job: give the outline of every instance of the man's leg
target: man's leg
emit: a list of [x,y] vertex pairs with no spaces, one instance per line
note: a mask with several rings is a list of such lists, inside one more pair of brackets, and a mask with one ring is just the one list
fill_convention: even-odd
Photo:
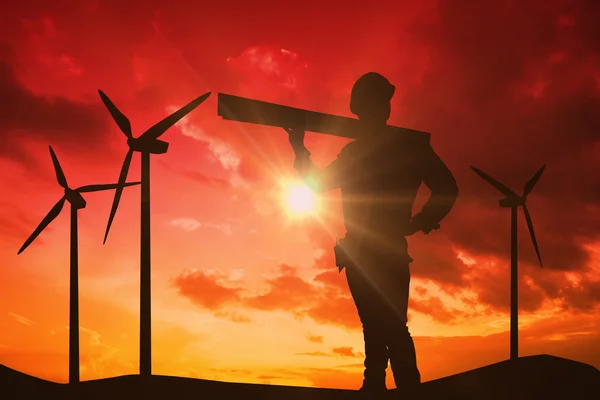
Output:
[[346,274],[349,288],[357,309],[363,328],[363,332],[365,344],[365,366],[363,386],[360,390],[367,391],[381,392],[387,390],[385,384],[386,371],[388,364],[388,356],[386,342],[385,324],[382,323],[380,312],[380,308],[377,300],[378,296],[375,288],[363,272],[356,267],[351,268],[346,268]]
[[386,337],[386,342],[388,346],[391,367],[396,387],[401,390],[412,390],[420,383],[421,379],[417,365],[416,354],[414,343],[407,326],[407,313],[409,296],[410,278],[410,271],[408,265],[396,265],[389,266],[384,292],[390,301],[387,306],[386,315],[387,324]]

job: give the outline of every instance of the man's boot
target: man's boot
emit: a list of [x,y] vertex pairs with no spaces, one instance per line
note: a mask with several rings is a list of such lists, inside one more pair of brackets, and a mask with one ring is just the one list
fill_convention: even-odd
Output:
[[378,333],[371,333],[367,330],[364,331],[365,345],[365,367],[363,384],[360,391],[366,393],[378,394],[387,392],[385,380],[386,378],[386,371],[388,364],[388,351],[383,337]]
[[421,378],[420,373],[417,366],[416,353],[413,340],[406,326],[402,328],[395,330],[389,342],[388,351],[391,367],[397,389],[397,392],[401,392],[412,393],[420,388]]

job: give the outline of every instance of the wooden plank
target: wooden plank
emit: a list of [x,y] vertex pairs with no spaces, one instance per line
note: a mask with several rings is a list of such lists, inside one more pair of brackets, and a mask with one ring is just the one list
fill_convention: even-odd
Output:
[[[364,130],[364,126],[360,120],[352,118],[344,117],[276,104],[222,93],[218,93],[218,115],[225,120],[229,120],[278,127],[296,127],[303,128],[307,131],[353,139],[357,137],[359,132]],[[429,133],[400,127],[389,126],[394,132],[400,134],[425,135],[429,137]]]

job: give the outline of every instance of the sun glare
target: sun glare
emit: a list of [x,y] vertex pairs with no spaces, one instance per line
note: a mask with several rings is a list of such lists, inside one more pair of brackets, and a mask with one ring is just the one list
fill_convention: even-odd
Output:
[[292,215],[299,215],[313,213],[316,208],[316,203],[314,193],[305,185],[295,185],[287,187],[286,200],[288,213]]

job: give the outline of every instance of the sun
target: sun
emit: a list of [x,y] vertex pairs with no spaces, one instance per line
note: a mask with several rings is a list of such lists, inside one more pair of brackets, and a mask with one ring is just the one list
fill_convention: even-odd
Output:
[[286,203],[288,213],[292,216],[297,216],[311,214],[316,211],[316,201],[314,193],[306,185],[300,184],[296,184],[290,185],[286,188],[285,204]]

